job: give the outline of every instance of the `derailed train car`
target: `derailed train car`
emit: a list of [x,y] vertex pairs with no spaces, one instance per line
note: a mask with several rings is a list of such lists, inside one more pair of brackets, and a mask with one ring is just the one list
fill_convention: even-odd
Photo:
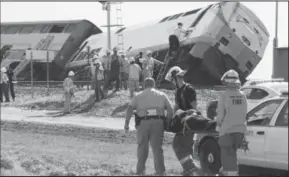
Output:
[[92,23],[86,20],[71,20],[69,21],[54,21],[32,22],[23,22],[1,23],[1,66],[12,68],[18,80],[30,80],[30,61],[27,53],[29,49],[33,50],[32,54],[33,58],[34,80],[46,80],[46,60],[47,50],[51,56],[49,62],[50,68],[50,80],[58,80],[63,78],[64,69],[67,62],[85,39],[94,34],[102,33],[102,31]]
[[[113,46],[117,46],[117,37],[118,33],[122,33],[124,38],[124,49],[132,48],[127,54],[128,57],[137,55],[140,52],[144,52],[149,49],[153,52],[153,56],[158,60],[163,61],[169,48],[168,36],[173,34],[178,22],[182,22],[184,28],[191,29],[191,33],[187,35],[186,39],[180,42],[182,53],[177,62],[171,63],[171,65],[178,65],[189,71],[185,77],[186,81],[196,84],[218,84],[223,73],[230,69],[235,69],[240,75],[243,82],[247,76],[251,74],[262,58],[269,39],[269,34],[265,26],[253,12],[242,4],[238,2],[220,2],[206,7],[165,17],[165,18],[146,24],[138,25],[140,26],[125,27],[115,32],[111,37]],[[100,56],[105,54],[107,43],[106,33],[101,34],[93,35],[87,39],[73,56],[66,66],[66,69],[77,70],[88,65],[87,56],[87,47],[92,51],[99,53]]]

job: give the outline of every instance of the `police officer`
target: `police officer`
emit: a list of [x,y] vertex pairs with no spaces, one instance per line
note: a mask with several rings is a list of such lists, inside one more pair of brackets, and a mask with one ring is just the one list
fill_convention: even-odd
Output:
[[[127,132],[129,129],[129,123],[132,115],[135,109],[138,119],[140,120],[140,124],[136,123],[137,135],[137,144],[138,142],[137,155],[138,159],[136,172],[139,176],[145,173],[145,164],[148,156],[149,148],[149,141],[153,150],[155,169],[157,175],[164,175],[165,171],[164,159],[162,145],[164,133],[164,123],[166,119],[170,120],[173,115],[173,109],[167,95],[164,93],[155,89],[154,90],[155,82],[153,78],[147,78],[145,81],[145,89],[134,96],[127,111],[125,124],[124,128]],[[165,110],[167,111],[167,115],[165,117]]]
[[71,110],[70,109],[71,99],[73,95],[74,97],[74,88],[73,79],[74,75],[75,75],[73,71],[69,71],[68,76],[64,81],[63,83],[64,91],[64,95],[65,99],[64,104],[64,113],[70,113]]
[[237,72],[233,70],[229,70],[222,76],[221,80],[226,87],[225,93],[221,94],[217,109],[217,125],[218,123],[217,131],[219,131],[219,140],[218,142],[221,149],[221,153],[222,173],[226,176],[238,176],[237,151],[241,146],[244,139],[244,135],[246,132],[246,124],[247,104],[247,100],[245,94],[239,89],[241,85],[240,83],[239,76]]
[[[189,84],[185,82],[184,81],[183,76],[185,75],[186,71],[182,70],[179,66],[175,66],[170,69],[166,75],[165,79],[170,82],[174,84],[177,88],[175,94],[175,112],[180,109],[184,111],[191,109],[195,109],[196,111],[197,105],[196,92],[194,88]],[[173,149],[175,153],[183,168],[183,175],[186,176],[191,176],[197,173],[197,169],[194,164],[193,161],[191,154],[192,154],[193,138],[194,133],[190,132],[185,134],[181,133],[177,133],[174,138],[173,141]]]

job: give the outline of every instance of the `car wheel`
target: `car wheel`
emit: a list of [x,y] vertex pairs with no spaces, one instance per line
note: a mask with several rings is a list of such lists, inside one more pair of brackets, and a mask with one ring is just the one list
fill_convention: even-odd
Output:
[[210,119],[214,119],[217,114],[216,111],[218,102],[219,101],[215,100],[210,102],[209,103],[207,107],[207,117]]
[[200,150],[200,163],[201,167],[204,172],[210,175],[214,174],[218,174],[221,167],[221,160],[220,153],[220,149],[218,145],[217,141],[213,140],[207,140],[201,145]]

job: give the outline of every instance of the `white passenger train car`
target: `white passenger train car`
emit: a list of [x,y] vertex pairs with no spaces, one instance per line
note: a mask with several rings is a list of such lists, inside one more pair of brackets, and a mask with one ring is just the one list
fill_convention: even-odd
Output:
[[[269,34],[265,26],[253,12],[242,4],[238,2],[221,2],[210,5],[206,7],[165,17],[165,18],[146,24],[138,26],[126,27],[113,33],[111,37],[112,46],[117,46],[117,33],[123,33],[125,49],[131,48],[127,55],[134,56],[149,49],[153,52],[153,56],[162,62],[169,47],[168,39],[169,35],[173,34],[178,22],[182,22],[185,29],[192,29],[192,32],[188,35],[186,39],[180,42],[183,53],[180,58],[177,64],[188,71],[185,79],[189,82],[196,84],[218,84],[223,73],[230,69],[235,69],[240,75],[242,82],[251,73],[263,57],[269,38]],[[100,56],[104,55],[107,44],[107,38],[106,33],[93,35],[86,40],[67,64],[67,69],[76,69],[88,65],[87,58],[89,55],[87,51],[87,45],[91,49],[90,52],[96,50]]]

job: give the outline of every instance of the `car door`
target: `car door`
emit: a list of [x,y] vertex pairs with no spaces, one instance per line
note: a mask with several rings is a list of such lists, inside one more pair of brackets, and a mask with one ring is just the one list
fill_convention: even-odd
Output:
[[282,102],[282,99],[276,99],[272,100],[269,100],[264,102],[260,104],[256,107],[251,110],[247,115],[247,130],[246,139],[248,142],[248,151],[240,150],[238,150],[238,160],[240,164],[248,165],[253,166],[258,166],[262,167],[267,166],[266,161],[266,159],[264,151],[265,141],[267,134],[268,128],[275,111],[276,111]]
[[285,100],[283,106],[281,106],[280,111],[276,111],[276,114],[275,119],[273,119],[268,130],[268,133],[265,140],[265,147],[264,149],[266,158],[268,162],[269,166],[275,169],[288,170],[288,100]]

